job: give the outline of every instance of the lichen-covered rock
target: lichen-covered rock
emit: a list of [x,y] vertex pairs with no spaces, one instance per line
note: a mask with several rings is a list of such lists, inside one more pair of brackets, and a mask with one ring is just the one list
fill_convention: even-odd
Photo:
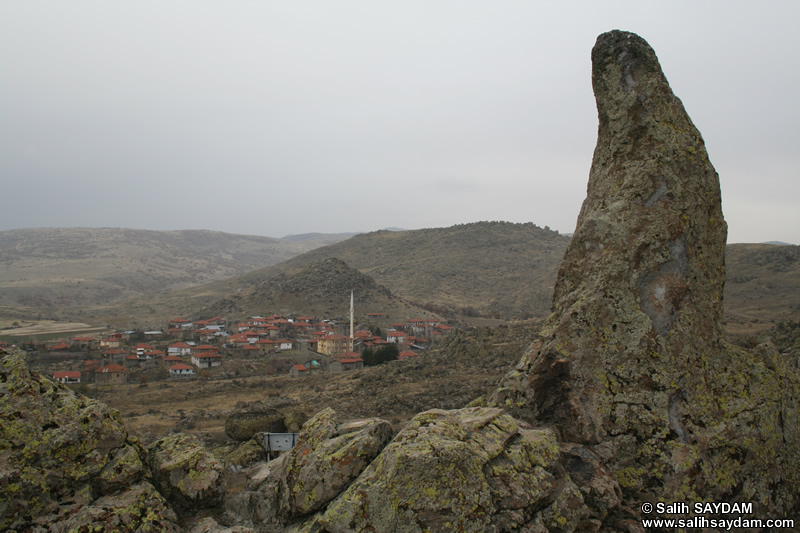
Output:
[[193,524],[187,533],[255,533],[257,530],[247,527],[235,525],[230,527],[220,525],[212,517],[206,517]]
[[295,433],[299,433],[301,431],[302,427],[309,419],[307,415],[301,411],[295,411],[290,411],[286,416],[284,420],[287,432]]
[[615,475],[627,501],[683,500],[760,501],[764,512],[784,517],[800,503],[800,439],[797,404],[800,397],[798,379],[778,357],[744,351],[725,343],[721,331],[726,225],[722,215],[719,179],[707,156],[703,139],[671,89],[649,44],[634,34],[614,30],[599,37],[592,53],[592,78],[599,118],[598,138],[584,202],[555,287],[551,317],[534,344],[490,400],[533,423],[554,426],[564,440],[584,445]]
[[251,407],[251,408],[229,415],[226,420],[225,429],[225,433],[232,439],[239,441],[246,441],[252,439],[257,433],[268,432],[281,433],[286,431],[285,418],[283,414],[274,409],[263,407]]
[[263,435],[258,434],[251,439],[245,442],[224,446],[214,449],[214,455],[222,462],[225,467],[244,468],[251,466],[256,463],[267,460],[267,453],[263,443]]
[[332,532],[367,531],[460,531],[467,532],[535,530],[536,524],[550,531],[573,531],[590,512],[584,504],[580,491],[570,480],[559,463],[559,446],[551,430],[524,428],[499,409],[468,408],[454,411],[434,410],[419,414],[409,423],[346,491],[329,505],[323,515],[313,520],[321,530]]
[[224,472],[222,466],[212,454],[206,450],[196,436],[181,433],[165,437],[149,445],[147,452],[147,462],[153,475],[155,485],[168,500],[178,508],[195,510],[216,505],[222,501],[223,494]]
[[0,365],[0,492],[0,529],[21,528],[38,516],[54,514],[65,501],[77,508],[103,496],[137,483],[147,475],[140,458],[142,450],[136,441],[128,438],[128,434],[117,413],[100,402],[79,395],[60,384],[29,370],[20,351],[3,355]]
[[74,512],[53,520],[46,517],[38,523],[48,531],[56,533],[106,531],[153,533],[177,533],[183,530],[178,525],[178,518],[169,507],[164,499],[150,483],[143,482],[127,488],[124,492],[104,496],[87,505],[80,507]]
[[340,423],[332,409],[328,408],[318,413],[305,424],[299,436],[297,445],[277,459],[252,470],[246,491],[226,499],[226,507],[231,515],[242,516],[258,524],[268,523],[279,524],[320,510],[350,484],[380,452],[391,439],[393,432],[390,422],[378,419],[371,419]]

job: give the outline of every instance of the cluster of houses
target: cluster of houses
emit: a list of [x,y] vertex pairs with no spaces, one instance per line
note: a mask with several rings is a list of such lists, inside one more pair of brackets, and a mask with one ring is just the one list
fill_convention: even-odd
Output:
[[[51,351],[78,349],[100,352],[101,360],[88,360],[83,371],[66,371],[54,373],[53,377],[64,383],[80,383],[81,377],[91,377],[88,381],[109,385],[124,383],[131,368],[159,366],[167,369],[170,377],[190,377],[203,370],[221,366],[225,357],[254,357],[300,349],[318,356],[303,365],[297,364],[290,368],[290,375],[301,376],[318,369],[336,372],[363,368],[364,362],[361,356],[366,349],[376,349],[388,344],[396,344],[400,350],[399,360],[416,357],[433,343],[451,331],[451,327],[432,319],[417,319],[391,324],[381,337],[367,329],[355,331],[352,337],[337,332],[334,322],[320,320],[310,316],[288,318],[278,315],[266,317],[253,316],[230,325],[221,317],[194,321],[179,317],[168,321],[164,330],[139,332],[123,332],[111,334],[98,339],[90,337],[76,337],[50,345],[47,349]],[[373,312],[366,318],[376,320],[382,315]],[[144,335],[145,341],[132,342],[133,335],[140,339]]]

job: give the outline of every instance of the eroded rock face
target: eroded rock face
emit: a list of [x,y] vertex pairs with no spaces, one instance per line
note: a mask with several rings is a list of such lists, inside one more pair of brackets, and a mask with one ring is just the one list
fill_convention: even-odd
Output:
[[221,503],[223,495],[224,472],[222,466],[211,453],[207,451],[196,436],[180,433],[160,439],[149,446],[147,452],[147,461],[154,478],[154,483],[161,493],[173,504],[184,509],[197,509],[214,506]]
[[161,524],[168,531],[175,514],[166,513],[156,519],[148,516],[148,510],[164,502],[147,481],[149,474],[141,459],[143,451],[136,440],[130,438],[117,413],[102,403],[76,394],[64,386],[29,370],[21,352],[3,354],[0,366],[0,503],[0,529],[12,528],[27,529],[37,524],[58,529],[62,523],[84,522],[87,516],[101,516],[103,523],[119,519],[105,512],[119,490],[126,494],[130,487],[136,486],[140,497],[132,497],[126,508],[130,519],[142,524]]
[[499,409],[470,408],[450,411],[434,410],[419,414],[383,451],[358,479],[317,518],[317,525],[330,532],[369,531],[381,532],[400,531],[572,531],[589,515],[580,490],[572,483],[559,462],[559,446],[551,430],[526,428]]
[[42,521],[49,531],[65,532],[82,531],[122,531],[178,533],[183,530],[177,525],[178,519],[163,497],[151,484],[144,482],[132,486],[120,493],[101,497],[89,504],[81,507],[73,514],[69,514],[55,524]]
[[393,434],[391,424],[384,420],[372,419],[340,423],[332,409],[324,409],[307,422],[298,436],[298,444],[291,450],[270,463],[265,463],[251,472],[247,490],[227,499],[226,506],[232,515],[245,518],[256,524],[273,524],[275,529],[280,530],[279,525],[320,510],[357,478],[391,439]]
[[631,500],[696,498],[763,499],[765,507],[785,512],[797,505],[800,446],[797,431],[797,410],[787,414],[787,405],[797,406],[798,382],[777,357],[752,354],[726,344],[721,333],[726,228],[721,209],[719,179],[708,158],[702,137],[671,90],[651,47],[637,35],[614,30],[599,37],[592,53],[592,77],[599,117],[598,137],[586,197],[556,282],[551,318],[515,371],[508,375],[492,400],[533,423],[555,426],[563,440],[586,446],[612,471]]

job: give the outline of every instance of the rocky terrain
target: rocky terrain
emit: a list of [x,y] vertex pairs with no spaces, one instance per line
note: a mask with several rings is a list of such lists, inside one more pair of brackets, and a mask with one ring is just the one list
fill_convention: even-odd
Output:
[[[652,48],[637,35],[616,30],[599,36],[592,53],[592,77],[599,117],[598,138],[585,202],[556,281],[551,315],[516,366],[489,396],[457,409],[431,409],[417,414],[399,430],[380,417],[348,421],[333,409],[322,408],[302,426],[296,447],[272,461],[231,462],[232,453],[254,448],[251,440],[216,457],[191,436],[176,434],[145,445],[128,435],[117,414],[98,402],[74,394],[27,369],[18,354],[5,355],[0,370],[0,408],[5,423],[0,428],[0,527],[39,531],[89,530],[93,527],[134,531],[291,531],[298,532],[483,531],[580,532],[643,531],[642,502],[700,502],[754,503],[753,517],[794,518],[800,511],[800,379],[771,342],[748,349],[726,343],[721,331],[726,227],[721,210],[719,179],[707,156],[703,140],[669,85]],[[795,345],[794,327],[782,330],[781,345]],[[223,460],[235,473],[223,481]]]

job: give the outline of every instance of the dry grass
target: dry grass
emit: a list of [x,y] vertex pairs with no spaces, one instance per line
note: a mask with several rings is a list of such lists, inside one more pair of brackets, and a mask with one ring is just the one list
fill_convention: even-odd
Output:
[[211,446],[227,441],[224,431],[227,416],[244,403],[261,402],[282,412],[300,411],[310,416],[326,407],[335,408],[341,420],[380,417],[390,421],[398,429],[419,412],[434,408],[450,409],[463,407],[476,398],[492,391],[503,375],[515,365],[530,342],[537,324],[525,324],[511,328],[484,328],[470,333],[458,332],[437,348],[415,360],[397,361],[375,367],[340,373],[321,372],[304,378],[292,378],[288,376],[261,376],[231,379],[154,382],[143,385],[130,383],[119,387],[89,387],[88,393],[120,411],[131,434],[147,442],[176,431],[194,433]]

